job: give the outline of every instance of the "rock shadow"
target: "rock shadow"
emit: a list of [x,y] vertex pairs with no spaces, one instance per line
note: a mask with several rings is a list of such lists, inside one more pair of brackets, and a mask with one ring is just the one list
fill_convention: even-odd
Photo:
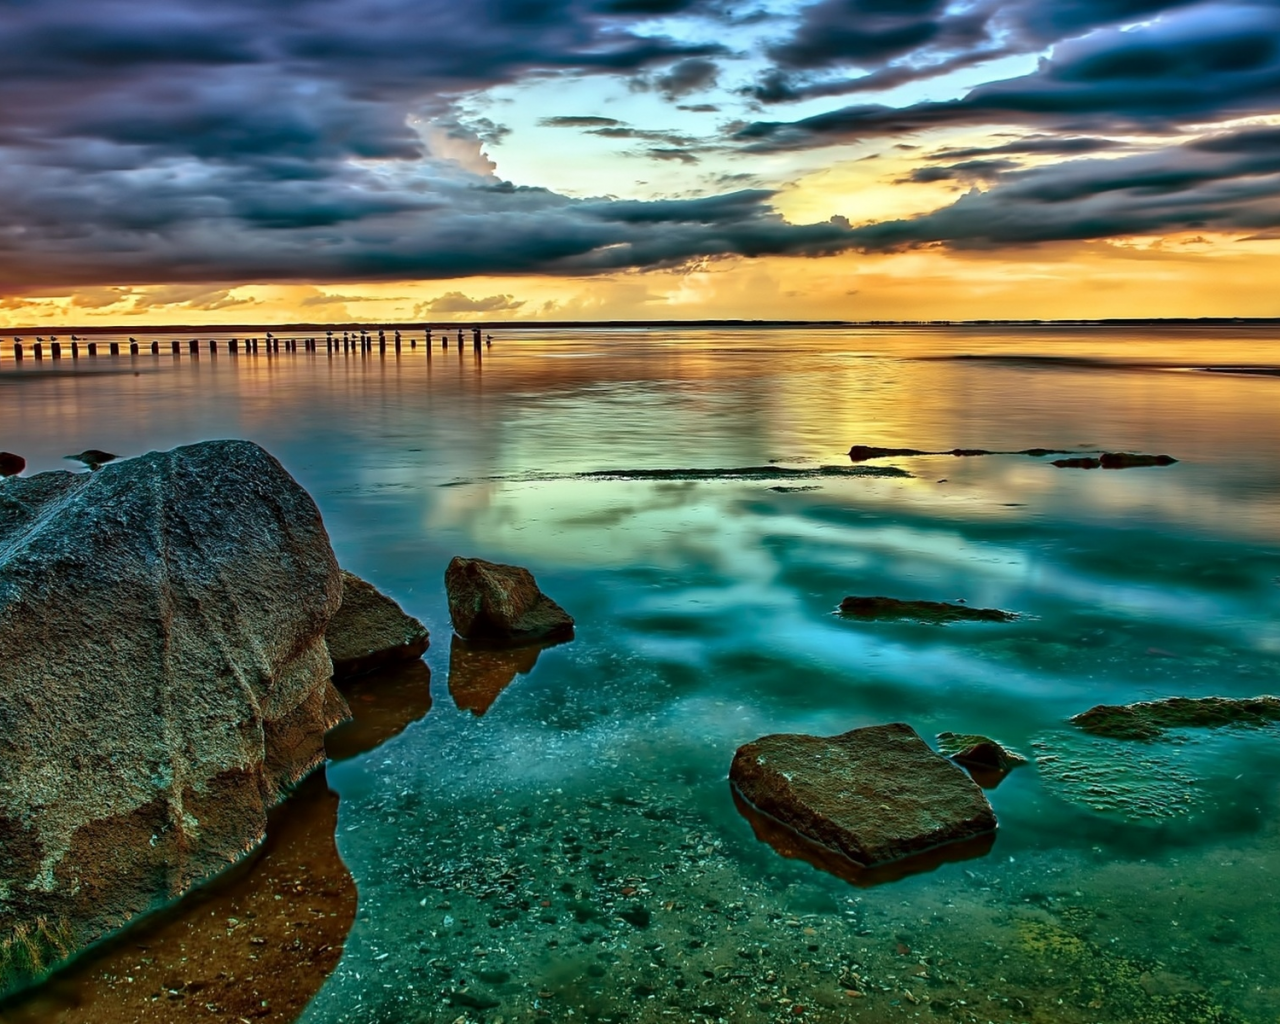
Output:
[[979,858],[990,852],[996,839],[996,831],[991,831],[961,841],[950,843],[892,862],[871,867],[862,865],[840,852],[808,838],[751,803],[730,783],[734,805],[750,825],[756,838],[770,846],[781,856],[802,861],[860,888],[869,888],[893,882],[912,875],[931,872],[945,864]]

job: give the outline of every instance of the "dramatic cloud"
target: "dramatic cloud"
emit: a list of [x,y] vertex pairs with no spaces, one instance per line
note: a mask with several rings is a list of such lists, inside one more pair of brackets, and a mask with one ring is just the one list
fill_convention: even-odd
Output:
[[1138,23],[1194,4],[1196,0],[978,0],[968,3],[951,0],[821,0],[804,8],[793,34],[767,50],[773,65],[747,93],[768,104],[886,89],[955,71],[1006,55],[1039,52],[1051,44],[1105,27]]
[[957,100],[926,102],[899,108],[876,105],[852,106],[791,122],[757,122],[739,129],[735,137],[756,152],[800,148],[957,126],[1023,124],[1049,130],[1079,132],[1170,131],[1189,124],[1272,112],[1280,103],[1280,8],[1269,2],[1234,5],[1201,5],[1133,28],[1102,30],[1059,44],[1034,74],[983,85]]
[[1086,159],[1003,174],[998,185],[985,192],[974,189],[947,208],[915,218],[865,225],[853,229],[860,246],[867,250],[892,250],[940,243],[955,248],[998,248],[1054,241],[1085,240],[1197,230],[1257,233],[1280,228],[1280,126],[1220,134],[1154,152],[1108,159]]
[[[758,249],[768,237],[779,251],[829,250],[810,230],[792,230],[759,205],[744,210],[741,228],[700,237],[699,220],[688,221],[665,245],[631,237],[630,223],[539,190],[505,188],[482,151],[510,130],[489,120],[454,121],[452,100],[475,90],[545,73],[649,75],[663,94],[682,95],[714,80],[716,45],[690,44],[641,32],[644,18],[701,10],[699,0],[482,0],[464,5],[414,0],[291,0],[278,4],[233,0],[212,4],[186,0],[40,0],[0,8],[0,88],[0,278],[9,289],[170,282],[446,277],[475,273],[564,272],[595,266],[627,266]],[[686,140],[661,133],[635,137],[675,150]],[[610,127],[611,119],[581,118],[575,126]]]

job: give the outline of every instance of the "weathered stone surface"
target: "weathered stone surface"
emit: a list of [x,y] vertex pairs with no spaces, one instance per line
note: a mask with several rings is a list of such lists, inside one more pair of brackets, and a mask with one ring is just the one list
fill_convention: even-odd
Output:
[[981,790],[964,771],[930,749],[909,725],[898,723],[859,729],[834,737],[782,734],[767,736],[738,748],[729,776],[743,799],[808,839],[836,851],[863,867],[881,865],[995,830],[996,818]]
[[326,637],[335,679],[350,678],[394,664],[420,659],[429,645],[429,633],[419,620],[406,614],[395,601],[379,592],[375,587],[346,570],[341,573],[343,589],[342,604],[327,627]]
[[42,926],[67,948],[75,948],[174,897],[244,856],[264,835],[267,811],[291,786],[324,760],[323,732],[348,713],[334,686],[323,632],[342,595],[339,572],[316,506],[274,458],[253,443],[226,441],[199,444],[108,465],[91,474],[54,472],[10,480],[0,490],[0,784],[0,947],[6,939]]
[[1114,706],[1100,705],[1073,717],[1070,721],[1091,734],[1119,739],[1147,740],[1158,738],[1168,730],[1182,728],[1217,728],[1233,725],[1260,727],[1280,721],[1280,698],[1265,695],[1253,698],[1239,699],[1219,697],[1192,698],[1176,697],[1161,700]]
[[1017,614],[994,609],[973,608],[966,605],[927,601],[903,600],[885,597],[848,596],[841,603],[839,613],[847,617],[874,620],[889,620],[906,619],[937,624],[960,621],[975,621],[1008,622],[1017,620]]
[[456,556],[446,569],[445,580],[451,619],[456,632],[467,640],[517,642],[540,639],[566,638],[572,635],[574,620],[567,612],[539,590],[532,574],[524,568]]

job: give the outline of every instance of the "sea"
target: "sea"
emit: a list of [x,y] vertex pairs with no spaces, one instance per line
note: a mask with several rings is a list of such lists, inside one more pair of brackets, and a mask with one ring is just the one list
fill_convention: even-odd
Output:
[[[14,360],[8,338],[0,342],[0,447],[26,457],[29,472],[84,469],[63,456],[97,448],[124,457],[215,438],[248,438],[271,451],[317,500],[340,563],[393,597],[432,632],[424,664],[363,680],[347,694],[356,719],[330,736],[330,762],[278,811],[266,846],[226,877],[87,953],[38,987],[0,1005],[3,1024],[229,1021],[322,1024],[513,1024],[517,1022],[969,1022],[977,1024],[1275,1024],[1280,1018],[1280,747],[1275,726],[1184,727],[1141,741],[1092,736],[1068,720],[1093,706],[1186,697],[1280,694],[1280,326],[1160,323],[1096,325],[491,328],[492,344],[405,328],[400,349],[328,347],[231,352],[228,334],[147,334],[139,354],[89,356]],[[990,736],[1028,761],[985,789],[1000,824],[990,849],[876,878],[838,872],[776,837],[735,800],[727,775],[737,747],[775,732],[829,736],[903,721],[936,749],[943,732]],[[476,650],[452,635],[442,576],[455,555],[525,566],[578,623],[572,642],[500,652]],[[863,620],[838,613],[848,595],[934,601],[1013,612],[1009,622]],[[1107,453],[1170,455],[1176,463],[1114,470],[1054,464]],[[934,453],[851,460],[853,445]]]

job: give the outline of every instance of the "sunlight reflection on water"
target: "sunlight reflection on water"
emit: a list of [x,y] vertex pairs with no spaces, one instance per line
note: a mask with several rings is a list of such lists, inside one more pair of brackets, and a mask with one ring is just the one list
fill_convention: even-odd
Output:
[[[991,733],[1030,757],[1040,747],[1075,750],[1064,717],[1092,706],[1174,694],[1247,696],[1276,690],[1280,664],[1280,379],[1200,372],[1199,366],[1280,366],[1280,343],[1261,331],[960,330],[500,332],[493,350],[380,353],[125,357],[0,364],[0,447],[26,455],[33,471],[65,467],[61,455],[92,446],[127,455],[215,436],[260,441],[317,497],[342,564],[380,586],[431,627],[432,710],[377,749],[330,766],[329,783],[341,794],[339,848],[361,888],[361,908],[343,960],[307,1020],[555,1019],[794,1019],[796,1004],[813,1020],[1274,1021],[1280,991],[1263,970],[1280,948],[1275,916],[1245,893],[1276,891],[1275,750],[1248,737],[1186,737],[1170,754],[1208,796],[1179,818],[1150,820],[1097,811],[1057,773],[1020,768],[990,795],[1002,825],[991,855],[865,892],[772,853],[734,810],[724,778],[735,747],[766,732],[833,733],[880,721],[909,720],[926,739],[943,730]],[[451,686],[442,569],[454,553],[524,564],[578,620],[578,637],[492,683]],[[892,458],[911,478],[816,478],[812,492],[773,492],[769,481],[581,480],[571,474],[603,470],[844,465],[852,443],[929,449],[1043,447],[1173,454],[1176,466],[1121,471],[1054,469],[1048,456]],[[851,593],[953,601],[1020,612],[1012,624],[853,623],[831,613]],[[623,914],[638,901],[653,918],[642,929]]]

